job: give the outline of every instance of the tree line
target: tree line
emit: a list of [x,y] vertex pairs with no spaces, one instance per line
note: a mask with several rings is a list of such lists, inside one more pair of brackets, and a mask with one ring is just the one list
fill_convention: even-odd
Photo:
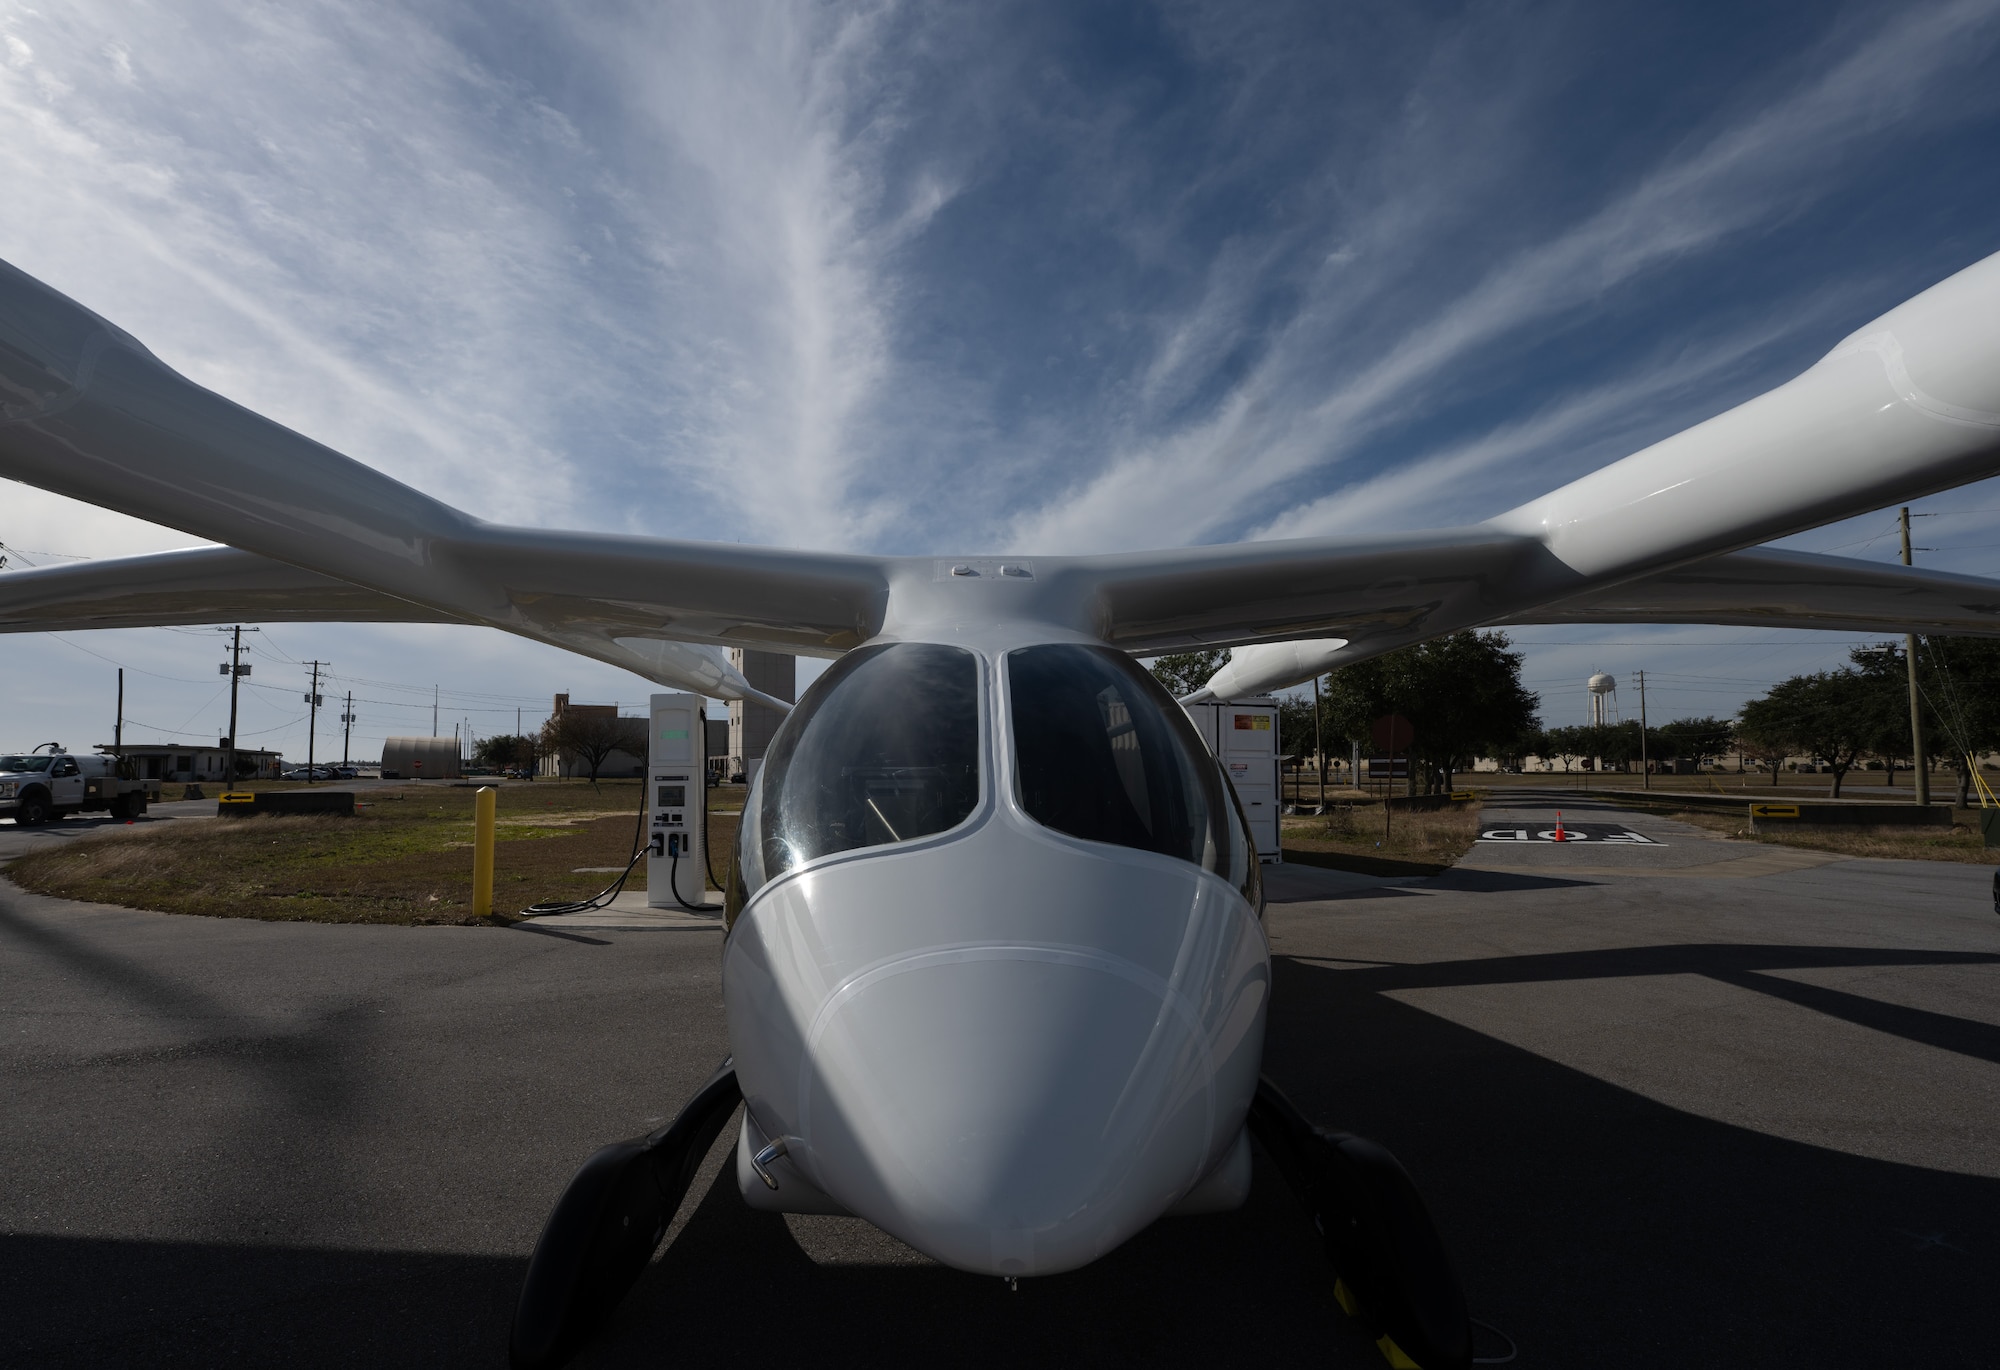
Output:
[[572,757],[594,784],[605,761],[617,749],[644,758],[647,747],[647,719],[613,717],[591,710],[569,709],[553,716],[533,735],[498,735],[482,738],[473,746],[473,763],[499,770],[535,770],[542,758],[559,755]]
[[[1569,767],[1589,757],[1616,764],[1684,759],[1710,765],[1733,752],[1777,779],[1786,756],[1807,756],[1831,773],[1836,798],[1849,771],[1871,759],[1892,765],[1912,758],[1907,660],[1901,643],[1885,643],[1854,649],[1846,667],[1790,677],[1744,705],[1735,719],[1688,716],[1642,730],[1638,722],[1545,728],[1538,715],[1539,698],[1520,681],[1520,657],[1503,631],[1464,631],[1340,668],[1320,680],[1318,732],[1329,755],[1369,743],[1374,719],[1399,713],[1413,724],[1411,785],[1429,792],[1450,788],[1453,775],[1485,756],[1516,766],[1531,755]],[[2000,640],[1932,636],[1919,639],[1917,668],[1921,719],[1929,753],[1959,773],[1959,803],[1966,803],[1970,779],[1965,757],[2000,749]],[[1227,649],[1158,657],[1151,668],[1169,691],[1180,697],[1198,689],[1228,658]],[[1281,697],[1281,738],[1293,758],[1312,754],[1315,720],[1311,696]]]

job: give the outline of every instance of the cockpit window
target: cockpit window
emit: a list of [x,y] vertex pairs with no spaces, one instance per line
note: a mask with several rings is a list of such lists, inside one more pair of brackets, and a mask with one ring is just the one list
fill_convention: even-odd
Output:
[[979,803],[979,669],[977,657],[962,649],[938,644],[894,643],[858,649],[843,657],[812,686],[773,739],[746,810],[738,845],[739,871],[730,895],[741,900],[770,878],[823,855],[928,836],[953,828],[970,816]]
[[1193,862],[1224,876],[1248,895],[1256,888],[1256,859],[1221,770],[1176,702],[1126,654],[1109,648],[1058,644],[1019,649],[1007,658],[1018,799],[1030,816],[1046,826],[1079,838],[1156,852]]

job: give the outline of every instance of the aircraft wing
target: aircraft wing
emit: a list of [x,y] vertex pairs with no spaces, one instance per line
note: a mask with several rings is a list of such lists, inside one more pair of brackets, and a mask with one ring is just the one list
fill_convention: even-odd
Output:
[[1512,621],[1520,623],[1688,623],[1895,634],[2000,636],[2000,581],[1797,551],[1754,548],[1543,606]]
[[656,634],[677,640],[837,653],[879,629],[887,601],[885,559],[600,534],[503,527],[483,522],[198,386],[164,365],[131,335],[19,270],[0,262],[0,474],[419,606],[447,619],[485,624],[549,641]]
[[[31,632],[243,622],[467,623],[473,620],[229,547],[212,547],[0,572],[0,632]],[[655,682],[720,698],[748,698],[786,711],[792,705],[751,688],[718,646],[676,640],[658,633],[656,621],[620,622],[615,606],[597,605],[594,617],[569,601],[533,637],[636,673]]]
[[427,623],[463,622],[451,615],[234,549],[220,546],[0,572],[0,633],[240,622],[304,622],[327,621]]
[[[1526,612],[1459,626],[1498,626],[1588,623],[1623,624],[1698,624],[1875,633],[2000,636],[2000,581],[1804,552],[1752,548],[1540,605]],[[1236,698],[1282,688],[1419,640],[1393,621],[1347,624],[1345,635],[1242,646],[1203,688],[1183,702]]]
[[1473,528],[1356,539],[1317,539],[1092,557],[1016,558],[994,564],[861,556],[496,526],[471,517],[187,381],[113,324],[0,262],[0,475],[173,527],[330,581],[265,581],[327,611],[380,612],[384,598],[583,652],[676,684],[733,645],[834,655],[896,625],[1019,620],[1082,631],[1141,655],[1214,644],[1240,646],[1232,688],[1267,690],[1310,678],[1330,639],[1352,657],[1490,623],[1575,621],[1751,622],[1787,626],[1980,631],[1987,592],[1970,585],[1849,571],[1795,554],[1729,555],[1804,529],[2000,473],[2000,254],[1972,265],[1865,326],[1793,381]]
[[1099,630],[1109,641],[1137,655],[1332,635],[1424,634],[1487,619],[1514,601],[1522,587],[1561,577],[1563,569],[1536,538],[1481,527],[1355,539],[1308,539],[1214,546],[1058,561],[1036,573],[1083,581],[1083,595],[1095,600]]

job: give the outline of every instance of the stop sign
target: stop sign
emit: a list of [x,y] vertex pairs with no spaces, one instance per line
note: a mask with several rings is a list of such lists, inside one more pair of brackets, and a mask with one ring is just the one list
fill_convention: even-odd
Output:
[[1391,755],[1407,750],[1414,738],[1414,729],[1410,721],[1398,714],[1386,714],[1375,719],[1372,724],[1371,741],[1374,752],[1378,755]]

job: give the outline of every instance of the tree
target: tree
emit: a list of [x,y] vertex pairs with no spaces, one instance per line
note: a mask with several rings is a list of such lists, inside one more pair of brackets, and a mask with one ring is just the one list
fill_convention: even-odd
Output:
[[1736,725],[1730,720],[1705,716],[1673,720],[1656,730],[1656,734],[1669,749],[1658,754],[1664,757],[1680,757],[1693,759],[1698,765],[1707,764],[1728,750],[1734,735]]
[[481,738],[473,748],[473,760],[478,765],[495,769],[512,769],[531,770],[541,750],[540,740],[534,737],[504,734]]
[[[1908,669],[1904,652],[1898,643],[1882,643],[1875,646],[1854,649],[1849,655],[1856,673],[1868,680],[1881,696],[1878,732],[1866,750],[1888,762],[1885,773],[1886,783],[1893,784],[1895,761],[1902,758],[1915,759],[1908,704]],[[1924,727],[1927,735],[1936,734],[1935,722],[1924,709]]]
[[1501,752],[1537,725],[1538,696],[1526,690],[1520,679],[1520,654],[1507,650],[1511,642],[1503,633],[1463,631],[1340,668],[1327,678],[1323,697],[1331,733],[1350,739],[1368,739],[1374,718],[1395,712],[1409,719],[1416,735],[1410,753],[1425,775],[1427,791],[1450,786],[1453,772],[1470,764],[1475,757]]
[[588,768],[590,781],[595,784],[601,766],[612,751],[623,749],[635,755],[645,755],[647,724],[644,719],[616,717],[610,710],[589,706],[572,706],[553,715],[542,729],[542,750],[560,755],[572,766],[579,762]]
[[1522,730],[1506,741],[1496,747],[1492,754],[1505,770],[1524,771],[1526,756],[1548,757],[1550,753],[1546,750],[1546,736],[1536,720],[1536,725]]
[[1938,750],[1949,753],[1960,777],[1958,803],[1963,806],[1969,801],[1970,773],[1968,758],[2000,748],[2000,641],[1984,638],[1930,636],[1919,640],[1919,690],[1927,707],[1926,727],[1939,743]]
[[1640,760],[1642,752],[1640,723],[1636,720],[1628,720],[1620,723],[1601,725],[1590,730],[1596,734],[1595,753],[1606,762],[1615,763],[1622,768]]
[[1572,767],[1572,762],[1592,753],[1587,750],[1590,739],[1584,735],[1589,731],[1583,727],[1568,726],[1545,730],[1540,737],[1540,744],[1537,754],[1549,759],[1561,761],[1564,773],[1568,773]]
[[1313,755],[1314,739],[1314,722],[1313,701],[1310,695],[1279,695],[1279,715],[1280,741],[1286,757],[1300,759]]
[[[1793,677],[1777,685],[1764,697],[1744,704],[1740,717],[1740,730],[1745,739],[1780,758],[1786,750],[1804,752],[1825,763],[1835,777],[1831,795],[1837,799],[1846,774],[1860,756],[1879,745],[1888,726],[1882,682],[1855,670],[1843,669]],[[1775,785],[1777,760],[1773,760]]]
[[1165,655],[1152,659],[1149,669],[1154,676],[1175,698],[1183,697],[1204,687],[1213,674],[1231,659],[1230,649],[1223,648]]

